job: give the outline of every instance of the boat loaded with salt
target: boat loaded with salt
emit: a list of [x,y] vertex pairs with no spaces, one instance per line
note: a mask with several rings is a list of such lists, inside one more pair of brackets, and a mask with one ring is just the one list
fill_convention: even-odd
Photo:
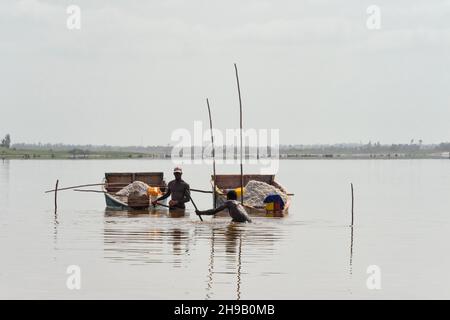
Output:
[[230,190],[236,190],[239,200],[243,191],[243,206],[249,214],[266,215],[272,215],[277,216],[287,214],[291,201],[290,196],[284,187],[275,180],[275,175],[251,174],[243,174],[244,187],[242,191],[241,186],[241,175],[237,174],[216,174],[211,177],[211,181],[212,189],[216,188],[216,195],[213,194],[213,202],[216,208],[222,205],[226,200],[226,193]]
[[[103,190],[105,196],[106,206],[111,209],[123,210],[136,209],[145,209],[149,208],[151,201],[157,198],[165,192],[167,185],[165,181],[163,172],[116,172],[112,173],[105,173]],[[167,198],[160,202],[165,206],[167,202]],[[161,208],[161,206],[157,204],[156,208]]]

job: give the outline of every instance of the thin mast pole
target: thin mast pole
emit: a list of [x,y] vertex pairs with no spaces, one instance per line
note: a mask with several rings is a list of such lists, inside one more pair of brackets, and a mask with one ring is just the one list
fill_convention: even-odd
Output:
[[243,172],[243,132],[243,127],[242,106],[242,101],[241,96],[239,79],[237,66],[236,63],[234,64],[236,77],[237,85],[239,99],[240,113],[240,176],[241,198],[241,203],[243,206],[243,187],[244,183]]
[[213,205],[215,209],[216,207],[216,174],[215,155],[215,149],[214,142],[213,129],[211,112],[210,107],[209,100],[207,97],[206,101],[208,110],[210,127],[211,135],[212,150],[213,164]]

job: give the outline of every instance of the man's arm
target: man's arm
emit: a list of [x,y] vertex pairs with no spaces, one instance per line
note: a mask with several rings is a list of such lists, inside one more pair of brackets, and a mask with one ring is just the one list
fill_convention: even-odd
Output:
[[186,184],[186,187],[184,192],[184,196],[182,200],[179,202],[185,203],[190,201],[190,188],[189,184]]
[[201,211],[197,211],[195,212],[199,215],[213,215],[229,207],[227,205],[226,203],[214,209],[212,209]]
[[166,193],[162,196],[156,199],[155,201],[157,202],[165,199],[169,197],[171,193],[170,187],[167,187],[167,189]]

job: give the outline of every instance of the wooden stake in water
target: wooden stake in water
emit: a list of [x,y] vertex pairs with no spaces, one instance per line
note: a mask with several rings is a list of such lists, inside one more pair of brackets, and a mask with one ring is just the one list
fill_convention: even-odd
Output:
[[55,190],[54,191],[55,195],[54,199],[55,215],[57,214],[57,195],[59,180],[56,180]]
[[353,183],[351,183],[351,197],[352,201],[351,208],[351,226],[355,225],[354,224],[354,192]]

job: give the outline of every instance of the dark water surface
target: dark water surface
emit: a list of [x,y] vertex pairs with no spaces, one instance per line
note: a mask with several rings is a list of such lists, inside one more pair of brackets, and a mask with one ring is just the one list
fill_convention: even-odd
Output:
[[[61,187],[79,184],[100,182],[105,171],[163,171],[170,177],[172,162],[155,160],[8,160],[0,163],[0,298],[112,298],[213,299],[384,298],[450,298],[450,171],[450,160],[325,160],[281,161],[277,178],[290,192],[295,193],[289,215],[284,218],[255,217],[253,224],[234,224],[226,217],[205,217],[201,223],[189,203],[187,216],[173,216],[165,210],[136,213],[106,210],[102,194],[67,191],[58,193],[58,213],[54,214],[53,195],[43,193],[59,179]],[[186,165],[184,178],[194,188],[209,189],[210,165]],[[376,264],[381,270],[381,290],[369,290],[366,285],[367,267]],[[69,290],[66,284],[70,264],[81,267],[81,290]],[[350,181],[355,184],[355,227],[350,229]],[[211,195],[194,193],[194,200],[202,210],[212,206]],[[238,172],[238,167],[219,166],[218,172]],[[258,172],[257,166],[246,166],[246,172]]]

